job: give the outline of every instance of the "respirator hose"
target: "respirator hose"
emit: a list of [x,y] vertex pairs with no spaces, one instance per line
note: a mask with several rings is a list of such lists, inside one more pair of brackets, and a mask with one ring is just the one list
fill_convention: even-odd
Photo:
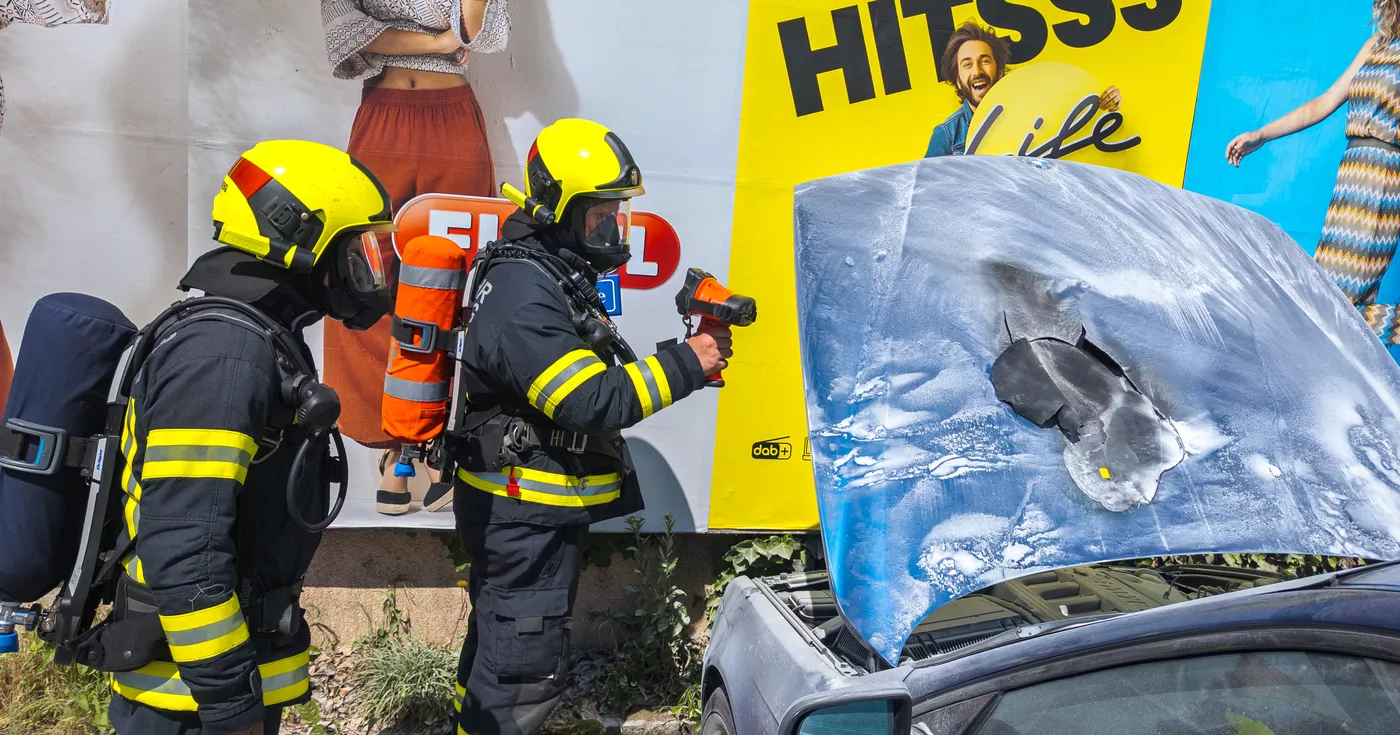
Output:
[[[290,518],[302,529],[310,533],[321,533],[332,524],[340,512],[346,499],[348,484],[345,460],[346,453],[342,437],[337,428],[332,428],[327,432],[317,433],[304,439],[297,452],[290,471],[286,493],[287,510]],[[308,455],[308,451],[314,447],[319,450],[328,449],[328,439],[334,442],[336,454],[332,462],[334,474],[330,481],[340,487],[334,505],[320,522],[313,524],[307,522],[301,512],[301,502],[304,496],[299,490],[301,477]]]

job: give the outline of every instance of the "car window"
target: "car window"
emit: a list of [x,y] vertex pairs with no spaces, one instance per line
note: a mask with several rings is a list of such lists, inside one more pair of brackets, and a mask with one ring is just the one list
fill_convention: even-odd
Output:
[[1130,733],[1134,735],[1314,735],[1322,733],[1392,733],[1400,722],[1400,665],[1376,660],[1332,654],[1292,652],[1263,652],[1208,656],[1138,664],[1046,682],[1005,693],[976,735],[1084,735],[1092,733]]

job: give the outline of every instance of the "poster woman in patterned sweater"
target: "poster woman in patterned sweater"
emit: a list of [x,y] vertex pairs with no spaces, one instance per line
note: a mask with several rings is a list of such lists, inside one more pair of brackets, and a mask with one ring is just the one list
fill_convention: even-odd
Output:
[[[346,150],[382,180],[396,209],[420,193],[495,196],[494,173],[481,109],[463,73],[473,53],[492,53],[506,48],[510,30],[507,0],[322,0],[321,7],[329,59],[336,78],[365,81],[362,99]],[[329,320],[325,325],[325,377],[342,398],[341,431],[363,446],[385,450],[380,460],[381,483],[377,506],[381,513],[405,513],[411,505],[406,478],[393,478],[392,466],[397,460],[396,443],[381,430],[381,398],[390,337],[388,318],[369,330],[355,333]]]
[[1400,242],[1400,0],[1375,0],[1373,10],[1376,34],[1364,44],[1354,61],[1329,90],[1296,110],[1258,130],[1237,136],[1227,147],[1226,158],[1234,165],[1269,141],[1304,130],[1324,120],[1344,104],[1348,104],[1346,133],[1349,143],[1342,160],[1315,260],[1331,277],[1363,315],[1369,325],[1386,346],[1400,345],[1400,321],[1395,304],[1375,304],[1379,287]]

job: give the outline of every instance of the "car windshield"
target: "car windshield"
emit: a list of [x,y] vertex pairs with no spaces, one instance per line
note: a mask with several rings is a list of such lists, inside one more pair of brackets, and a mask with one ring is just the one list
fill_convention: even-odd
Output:
[[1400,665],[1371,659],[1322,653],[1268,652],[1221,655],[1145,663],[1056,680],[1006,693],[976,734],[981,735],[1084,735],[1088,733],[1133,733],[1139,735],[1314,735],[1321,733],[1391,733],[1400,719]]

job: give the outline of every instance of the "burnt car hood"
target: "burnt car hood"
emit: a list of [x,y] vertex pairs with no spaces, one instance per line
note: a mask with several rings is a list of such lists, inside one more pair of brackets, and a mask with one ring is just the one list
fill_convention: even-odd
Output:
[[910,630],[933,610],[958,596],[1000,581],[1049,569],[1146,556],[1216,552],[1270,552],[1400,558],[1400,369],[1340,292],[1302,249],[1275,225],[1241,208],[1117,170],[1004,156],[936,159],[827,178],[796,187],[795,222],[799,320],[816,486],[834,594],[846,619],[884,659],[895,662]]

